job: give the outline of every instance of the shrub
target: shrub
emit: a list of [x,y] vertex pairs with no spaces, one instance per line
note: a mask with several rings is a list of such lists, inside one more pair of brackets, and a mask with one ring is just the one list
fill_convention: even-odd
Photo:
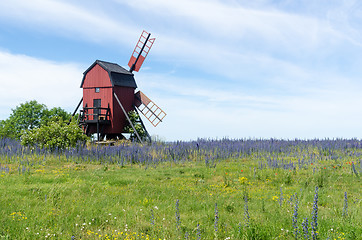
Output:
[[49,123],[38,128],[29,130],[23,133],[21,137],[21,143],[26,146],[37,146],[41,148],[47,148],[52,150],[57,149],[64,149],[68,147],[75,147],[78,142],[83,142],[87,140],[87,138],[79,127],[76,122],[73,121],[69,124],[64,123],[62,119],[54,121],[50,121]]
[[35,99],[21,104],[14,109],[12,109],[12,112],[8,119],[0,121],[0,138],[4,138],[21,139],[22,132],[38,128],[42,126],[50,123],[54,117],[59,118],[65,121],[69,119],[71,115],[64,110],[60,108],[55,108],[49,109],[43,104],[38,103]]

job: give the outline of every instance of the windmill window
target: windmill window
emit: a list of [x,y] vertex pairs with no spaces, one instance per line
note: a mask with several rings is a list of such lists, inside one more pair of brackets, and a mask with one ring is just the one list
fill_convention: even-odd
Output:
[[95,92],[98,93],[100,92],[100,88],[95,88]]

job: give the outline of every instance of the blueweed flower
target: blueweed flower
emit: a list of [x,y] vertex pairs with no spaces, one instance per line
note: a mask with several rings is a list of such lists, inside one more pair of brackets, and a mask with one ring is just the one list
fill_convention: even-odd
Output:
[[197,227],[197,234],[196,232],[197,236],[197,239],[200,240],[201,240],[201,234],[200,225],[198,222]]
[[354,162],[352,160],[352,165],[351,163],[353,173],[357,176],[355,177],[359,177],[357,170],[356,170]]
[[318,186],[316,186],[315,191],[315,193],[313,205],[312,217],[311,228],[312,232],[311,232],[313,240],[317,239],[317,235],[318,221]]
[[154,225],[154,216],[153,209],[151,209],[151,216],[150,217],[151,225]]
[[180,228],[181,221],[180,220],[179,205],[179,199],[176,200],[175,208],[176,224],[176,229],[179,230]]
[[347,192],[345,192],[344,195],[344,205],[342,215],[343,216],[345,217],[348,216],[348,203]]
[[279,202],[280,208],[282,206],[283,202],[284,198],[283,200],[283,194],[282,187],[280,187],[280,193]]
[[218,210],[217,203],[215,203],[215,212],[214,227],[215,233],[219,232],[218,231],[218,219],[219,221]]
[[295,206],[292,220],[292,224],[294,229],[294,235],[295,239],[298,239],[299,230],[298,229],[298,205],[299,203],[297,195],[295,193]]
[[185,233],[185,240],[188,240],[189,239],[189,235],[187,231]]
[[296,194],[293,194],[293,196],[292,194],[288,200],[288,202],[292,208],[293,204],[293,199],[296,198]]
[[249,227],[249,220],[250,218],[248,208],[248,199],[246,194],[244,197],[244,214],[245,226],[248,227]]
[[263,167],[263,162],[260,161],[259,164],[259,169],[262,170],[264,166],[265,167],[264,165]]
[[309,227],[308,218],[305,218],[302,223],[303,233],[305,239],[309,239]]

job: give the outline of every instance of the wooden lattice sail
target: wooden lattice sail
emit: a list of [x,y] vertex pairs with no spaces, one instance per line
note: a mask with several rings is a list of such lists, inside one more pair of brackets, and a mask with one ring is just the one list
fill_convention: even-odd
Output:
[[128,65],[130,68],[130,72],[134,71],[138,72],[145,59],[149,52],[155,40],[155,38],[150,38],[151,34],[146,32],[147,31],[143,31],[138,41],[129,61]]
[[143,93],[143,92],[139,91],[135,94],[135,105],[142,114],[150,121],[152,125],[156,127],[163,119],[166,115],[166,113],[151,100]]

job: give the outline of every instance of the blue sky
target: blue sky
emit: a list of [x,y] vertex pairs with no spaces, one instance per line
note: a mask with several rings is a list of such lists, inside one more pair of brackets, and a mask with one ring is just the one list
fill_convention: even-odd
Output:
[[140,89],[160,106],[168,114],[162,123],[156,127],[146,124],[150,133],[166,140],[187,140],[201,138],[315,138],[360,138],[362,134],[362,66],[362,2],[352,0],[286,0],[282,1],[262,0],[181,0],[177,1],[161,0],[109,0],[105,1],[85,0],[74,1],[66,0],[5,0],[0,2],[0,119],[6,119],[14,108],[21,103],[34,99],[51,107],[61,107],[72,113],[82,95],[80,84],[83,72],[97,59],[113,62],[125,67],[142,30],[150,31],[156,40],[139,73],[134,73]]

